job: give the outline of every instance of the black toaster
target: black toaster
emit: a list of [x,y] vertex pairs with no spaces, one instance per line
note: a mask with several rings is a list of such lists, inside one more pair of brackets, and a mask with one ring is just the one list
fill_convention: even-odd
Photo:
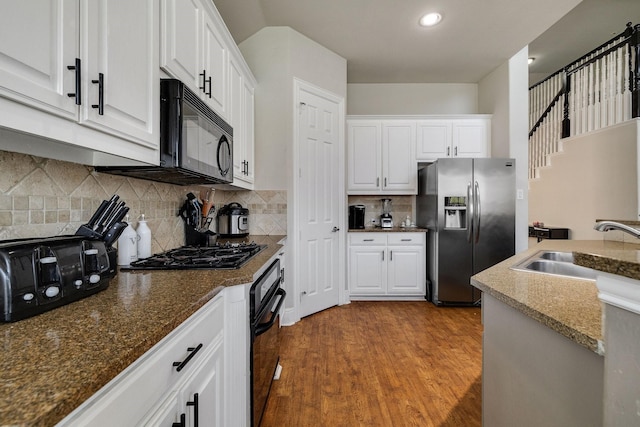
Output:
[[76,235],[43,238],[8,240],[0,242],[0,296],[3,306],[2,321],[7,322],[21,320],[94,294],[108,287],[109,280],[115,276],[117,254],[116,250],[101,240]]

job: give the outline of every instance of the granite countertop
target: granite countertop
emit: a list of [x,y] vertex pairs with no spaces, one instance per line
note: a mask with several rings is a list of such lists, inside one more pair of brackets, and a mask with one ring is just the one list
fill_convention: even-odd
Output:
[[246,240],[269,246],[238,270],[120,271],[105,291],[42,314],[13,323],[0,323],[0,344],[3,348],[0,360],[0,425],[50,426],[59,421],[123,370],[210,300],[224,287],[252,282],[255,273],[283,247],[279,243],[285,236],[249,236]]
[[470,281],[472,285],[556,331],[577,343],[599,354],[605,354],[602,339],[602,314],[601,305],[597,295],[598,291],[594,281],[569,278],[537,273],[511,270],[510,267],[541,250],[552,250],[569,251],[574,253],[575,263],[587,267],[633,278],[640,279],[640,245],[613,241],[546,240],[525,251],[473,276]]
[[427,232],[428,229],[420,227],[395,227],[391,228],[373,227],[368,228],[360,229],[348,229],[348,232]]

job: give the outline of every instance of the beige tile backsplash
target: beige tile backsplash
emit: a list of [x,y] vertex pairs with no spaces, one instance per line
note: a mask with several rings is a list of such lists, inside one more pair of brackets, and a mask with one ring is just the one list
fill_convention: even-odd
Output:
[[358,196],[352,195],[348,197],[348,205],[360,204],[365,205],[365,225],[370,227],[372,217],[378,221],[382,211],[382,203],[381,199],[386,198],[391,199],[392,210],[391,214],[395,225],[399,227],[408,215],[415,222],[415,196],[383,196],[379,195],[363,196]]
[[[102,201],[117,193],[130,208],[129,217],[135,228],[139,216],[144,213],[152,232],[152,249],[154,253],[184,245],[183,221],[176,215],[188,192],[199,193],[200,186],[179,186],[94,172],[92,167],[4,151],[0,151],[0,240],[73,234],[79,226],[86,222]],[[255,234],[286,234],[286,191],[225,191],[217,190],[214,198],[216,207],[235,201],[250,209],[250,233]]]

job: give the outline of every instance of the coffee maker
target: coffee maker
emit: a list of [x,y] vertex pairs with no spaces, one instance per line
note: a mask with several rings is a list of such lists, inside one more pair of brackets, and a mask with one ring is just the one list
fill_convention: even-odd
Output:
[[391,214],[391,205],[392,199],[381,199],[382,203],[382,213],[380,216],[380,226],[383,228],[393,228],[393,222]]
[[349,205],[349,229],[365,229],[365,205],[358,204],[360,205]]

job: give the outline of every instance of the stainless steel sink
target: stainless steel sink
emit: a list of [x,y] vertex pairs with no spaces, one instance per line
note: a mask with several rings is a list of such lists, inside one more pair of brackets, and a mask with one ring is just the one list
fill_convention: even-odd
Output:
[[511,269],[515,270],[547,274],[596,281],[597,271],[589,268],[573,264],[573,255],[571,252],[549,251],[541,251],[511,267]]

